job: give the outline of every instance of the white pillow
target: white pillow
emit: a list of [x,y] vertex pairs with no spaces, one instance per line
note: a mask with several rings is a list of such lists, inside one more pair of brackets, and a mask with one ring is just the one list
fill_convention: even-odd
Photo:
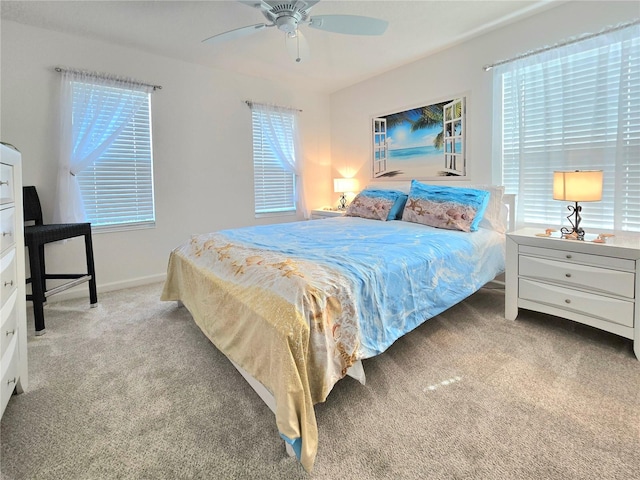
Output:
[[485,228],[494,230],[500,233],[505,233],[507,229],[507,209],[503,202],[504,186],[486,185],[465,185],[466,188],[473,188],[490,192],[490,199],[482,219],[479,224],[479,228]]

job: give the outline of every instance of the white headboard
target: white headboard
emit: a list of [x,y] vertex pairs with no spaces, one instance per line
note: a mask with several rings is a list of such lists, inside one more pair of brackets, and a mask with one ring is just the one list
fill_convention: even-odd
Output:
[[515,230],[515,206],[516,194],[503,194],[503,202],[506,207],[508,211],[507,222],[507,232],[511,232],[511,231]]

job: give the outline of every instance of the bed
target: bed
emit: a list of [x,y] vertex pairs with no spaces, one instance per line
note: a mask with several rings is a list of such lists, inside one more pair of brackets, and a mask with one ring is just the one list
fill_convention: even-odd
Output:
[[411,221],[406,211],[412,198],[409,192],[402,215],[379,219],[363,218],[353,206],[351,216],[242,228],[197,235],[171,252],[162,299],[184,304],[201,330],[221,352],[225,354],[275,414],[277,427],[290,453],[294,453],[308,472],[312,470],[317,450],[318,438],[314,404],[325,401],[335,383],[348,374],[364,383],[365,375],[361,361],[383,353],[396,340],[429,319],[471,295],[504,270],[505,227],[502,189],[491,188],[485,216],[476,231],[467,232],[433,227]]

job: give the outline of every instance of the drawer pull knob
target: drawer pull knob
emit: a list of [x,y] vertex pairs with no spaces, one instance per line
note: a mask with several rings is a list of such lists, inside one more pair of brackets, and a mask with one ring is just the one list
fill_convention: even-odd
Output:
[[11,330],[7,330],[6,332],[6,336],[12,335],[15,334],[15,329]]
[[565,303],[570,304],[571,302],[571,300],[569,299],[565,299]]
[[12,377],[14,378],[10,379],[7,381],[7,385],[16,384],[16,379],[17,381],[16,377]]
[[8,232],[3,231],[2,233],[2,237],[8,236],[12,236],[12,232],[10,231],[6,231]]
[[567,278],[571,278],[572,274],[570,273],[566,273],[565,276]]
[[0,181],[0,186],[5,185],[9,185],[9,181]]
[[14,283],[12,279],[11,281],[7,282],[6,280],[4,283],[5,288],[7,286],[13,286]]

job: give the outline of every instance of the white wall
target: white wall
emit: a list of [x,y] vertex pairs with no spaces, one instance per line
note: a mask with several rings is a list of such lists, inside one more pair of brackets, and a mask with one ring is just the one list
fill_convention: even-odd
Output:
[[[195,65],[108,44],[96,42],[3,20],[1,24],[1,112],[0,139],[18,147],[23,154],[24,184],[37,186],[43,205],[45,221],[51,221],[54,201],[58,146],[56,126],[59,76],[52,68],[59,65],[121,75],[163,86],[152,97],[152,106],[156,223],[155,229],[93,234],[99,291],[162,279],[166,269],[169,252],[195,233],[268,222],[292,220],[286,217],[256,220],[253,213],[253,184],[251,114],[244,101],[248,99],[300,108],[303,151],[309,177],[315,179],[307,185],[308,205],[318,205],[330,194],[329,121],[328,97],[281,84]],[[63,245],[47,246],[47,264],[51,272],[83,271],[83,242],[75,240]]]
[[[467,149],[468,181],[475,183],[498,183],[500,179],[499,168],[495,168],[492,159],[492,74],[481,67],[588,32],[598,32],[604,27],[640,17],[637,1],[572,1],[544,11],[411,64],[394,70],[332,94],[331,99],[331,156],[334,175],[356,175],[362,185],[366,185],[371,179],[371,118],[448,99],[461,94],[467,94]],[[396,184],[391,180],[386,180],[388,186]]]
[[[182,62],[176,60],[1,20],[0,139],[15,145],[22,151],[25,183],[37,186],[43,202],[45,220],[52,219],[58,147],[55,125],[59,76],[52,69],[59,65],[123,75],[163,86],[152,98],[154,165],[157,220],[156,229],[94,234],[98,286],[101,291],[163,278],[170,250],[187,239],[190,234],[258,223],[253,214],[250,110],[242,101],[249,99],[303,108],[301,123],[305,161],[307,165],[307,199],[309,208],[337,203],[330,178],[355,171],[362,184],[370,180],[370,118],[462,94],[468,95],[467,132],[469,180],[475,183],[495,183],[498,172],[493,168],[491,148],[492,99],[491,74],[483,71],[481,66],[586,32],[591,32],[638,16],[637,2],[583,2],[571,1],[449,49],[327,96],[264,80]],[[75,242],[47,247],[50,271],[82,269],[82,244]]]

